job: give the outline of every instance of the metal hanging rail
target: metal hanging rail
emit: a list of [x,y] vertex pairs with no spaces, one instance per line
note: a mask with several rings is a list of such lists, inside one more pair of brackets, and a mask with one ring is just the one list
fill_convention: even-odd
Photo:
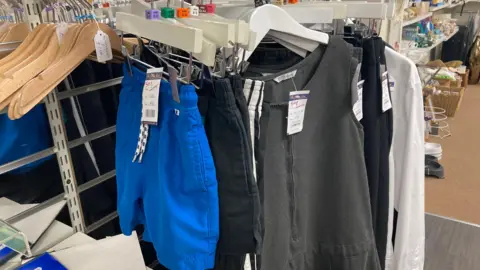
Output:
[[90,92],[107,88],[121,83],[123,77],[119,77],[113,79],[73,89],[59,93],[55,90],[50,93],[44,100],[53,139],[54,146],[25,157],[0,165],[0,174],[3,174],[52,155],[56,154],[62,180],[64,188],[64,192],[46,201],[24,211],[6,220],[6,222],[11,224],[19,221],[58,202],[66,199],[72,226],[75,232],[83,232],[88,233],[102,226],[117,217],[118,213],[114,212],[86,227],[83,216],[82,204],[80,198],[81,193],[102,183],[114,177],[117,171],[113,170],[97,177],[79,186],[76,183],[74,167],[70,154],[70,149],[82,145],[87,142],[103,137],[116,132],[116,126],[112,126],[71,141],[67,139],[60,106],[60,100]]

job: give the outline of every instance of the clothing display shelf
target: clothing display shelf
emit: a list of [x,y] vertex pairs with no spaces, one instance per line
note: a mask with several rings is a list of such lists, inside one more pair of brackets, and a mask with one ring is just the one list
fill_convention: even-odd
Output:
[[453,33],[448,36],[444,36],[444,37],[439,39],[432,44],[431,46],[423,48],[402,49],[401,51],[402,53],[406,53],[408,57],[408,53],[423,52],[428,52],[433,49],[435,48],[444,42],[447,41],[455,35],[459,30],[458,26]]
[[432,16],[433,14],[432,12],[428,12],[428,13],[418,16],[410,20],[404,21],[402,25],[405,27],[406,26],[411,25],[413,24],[421,21]]
[[451,9],[462,5],[471,2],[478,2],[480,1],[472,0],[463,0],[465,1],[461,1],[454,3],[445,4],[440,6],[434,6],[429,8],[430,12],[434,12],[439,11],[445,9]]
[[121,83],[122,77],[117,78],[73,89],[59,93],[56,89],[47,96],[44,101],[52,134],[54,146],[28,156],[0,165],[0,174],[6,173],[54,154],[56,154],[64,189],[64,192],[46,201],[28,209],[6,220],[5,223],[12,224],[61,201],[66,200],[68,208],[70,220],[74,231],[79,232],[89,233],[93,231],[114,219],[119,215],[115,211],[86,227],[83,216],[82,205],[80,198],[80,194],[114,177],[116,174],[115,170],[110,171],[78,186],[75,179],[74,166],[70,154],[70,149],[100,138],[116,132],[116,127],[112,126],[107,128],[87,135],[71,141],[68,141],[62,116],[63,114],[59,105],[61,100],[87,93],[107,88]]
[[[480,3],[480,0],[467,0],[435,7],[430,7],[429,12],[410,19],[404,19],[403,17],[405,8],[407,8],[408,1],[403,3],[403,5],[398,5],[395,7],[395,11],[392,18],[389,18],[389,24],[382,30],[381,37],[388,43],[415,62],[418,63],[425,61],[428,61],[431,57],[430,53],[432,49],[435,49],[445,41],[451,38],[456,32],[451,35],[439,40],[427,48],[405,48],[401,46],[403,28],[406,27],[411,26],[423,20],[439,14],[452,14],[452,18],[458,18],[454,14],[462,11],[465,13],[468,11],[463,11],[464,7],[474,7],[476,13],[477,9],[475,4]],[[418,59],[423,59],[420,62]]]

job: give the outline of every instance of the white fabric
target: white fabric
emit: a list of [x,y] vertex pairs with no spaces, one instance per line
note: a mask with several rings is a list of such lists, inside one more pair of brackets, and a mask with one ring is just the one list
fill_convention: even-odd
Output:
[[[394,185],[393,196],[394,207],[398,212],[398,219],[393,254],[391,243],[387,244],[386,270],[422,270],[424,265],[425,251],[425,222],[424,199],[424,119],[422,89],[421,82],[416,66],[411,60],[387,47],[385,53],[389,76],[394,79],[395,85],[391,93],[393,105],[393,128],[392,155],[390,169],[394,171],[390,175],[390,182]],[[393,208],[389,220],[389,230],[388,235],[392,236],[393,222]]]

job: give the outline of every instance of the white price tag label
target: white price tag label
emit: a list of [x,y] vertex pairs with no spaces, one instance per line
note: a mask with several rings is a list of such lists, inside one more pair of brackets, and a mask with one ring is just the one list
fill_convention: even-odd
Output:
[[392,108],[388,84],[388,72],[384,72],[382,75],[381,80],[382,78],[382,111],[385,112],[390,109]]
[[357,95],[358,99],[357,100],[353,106],[353,111],[357,120],[360,121],[363,117],[363,88],[364,80],[363,80],[357,83]]
[[394,99],[394,94],[396,83],[395,77],[394,79],[390,74],[388,77],[389,84],[390,96],[390,97],[392,105],[393,107]]
[[154,125],[158,125],[158,113],[159,109],[158,107],[160,87],[162,77],[163,73],[163,68],[153,68],[147,70],[146,79],[143,89],[142,96],[142,113],[141,122],[145,124]]
[[63,43],[63,39],[65,34],[67,33],[68,29],[68,24],[64,22],[62,22],[56,25],[56,32],[59,43],[59,45]]
[[309,95],[310,90],[303,90],[301,91],[296,91],[290,92],[289,98],[288,115],[287,131],[287,135],[291,135],[299,132],[303,130],[303,124],[304,118],[307,102]]
[[102,31],[98,30],[94,38],[95,48],[98,62],[102,62],[103,63],[112,59],[113,59],[113,55],[109,38],[109,36]]
[[293,70],[293,71],[283,74],[273,79],[275,82],[280,83],[282,81],[293,78],[294,77],[295,77],[297,70]]

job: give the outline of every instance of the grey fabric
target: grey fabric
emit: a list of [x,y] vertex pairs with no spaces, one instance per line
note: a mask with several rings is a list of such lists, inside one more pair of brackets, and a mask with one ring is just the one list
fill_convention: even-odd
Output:
[[[260,119],[257,158],[258,165],[257,176],[264,212],[264,239],[261,260],[261,270],[281,270],[285,269],[306,270],[376,270],[380,267],[373,234],[367,178],[363,153],[363,132],[362,127],[353,114],[351,100],[351,83],[357,64],[352,58],[352,54],[342,39],[332,36],[327,47],[321,46],[299,63],[276,75],[252,79],[265,81],[263,107]],[[306,109],[303,129],[300,133],[286,136],[289,92],[297,90],[311,90]],[[296,77],[277,83],[272,78],[297,69]]]

